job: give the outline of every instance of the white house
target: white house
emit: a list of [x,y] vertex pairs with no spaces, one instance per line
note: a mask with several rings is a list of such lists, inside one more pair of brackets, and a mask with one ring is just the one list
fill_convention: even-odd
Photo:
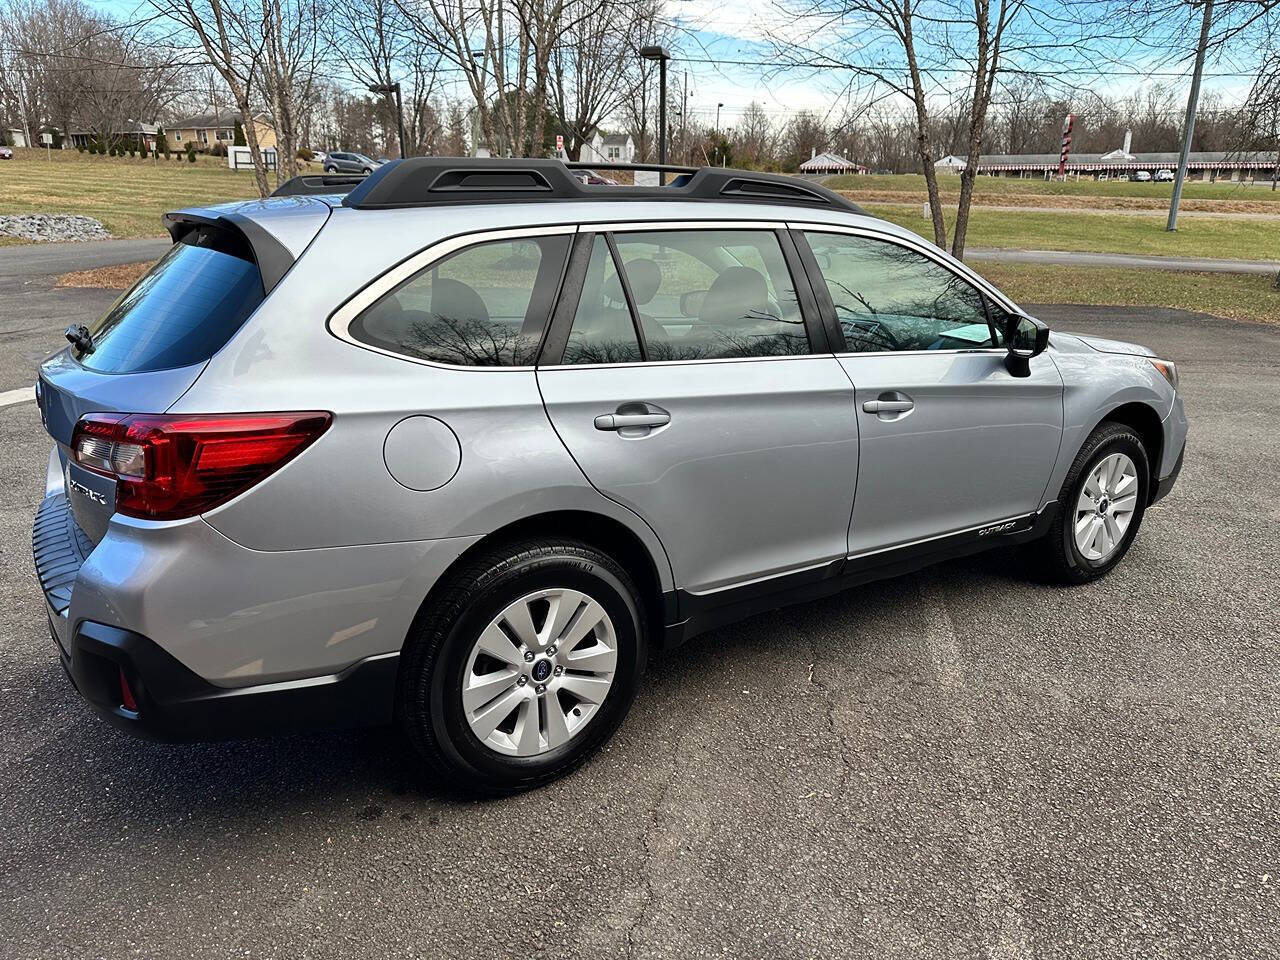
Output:
[[8,136],[8,141],[12,146],[19,147],[28,147],[26,131],[20,127],[11,127],[6,129]]
[[965,169],[967,163],[965,159],[954,155],[947,155],[935,163],[935,170],[942,173],[947,173],[958,174]]
[[865,174],[869,171],[865,166],[852,162],[839,155],[828,153],[813,156],[799,165],[800,174]]
[[582,162],[599,164],[612,163],[630,164],[634,162],[635,154],[635,146],[630,134],[603,134],[597,130],[591,140],[583,144],[580,154]]

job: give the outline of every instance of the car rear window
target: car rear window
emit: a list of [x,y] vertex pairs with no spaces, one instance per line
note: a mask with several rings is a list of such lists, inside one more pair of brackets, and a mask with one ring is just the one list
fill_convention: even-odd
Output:
[[185,366],[205,361],[228,341],[264,299],[262,278],[246,242],[236,234],[216,228],[201,227],[186,234],[91,328],[92,352],[72,348],[76,360],[89,369],[111,373],[141,372]]

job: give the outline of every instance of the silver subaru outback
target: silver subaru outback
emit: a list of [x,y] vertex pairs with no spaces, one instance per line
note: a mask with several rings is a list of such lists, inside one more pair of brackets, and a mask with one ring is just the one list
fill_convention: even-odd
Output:
[[1057,580],[1081,584],[1107,574],[1127,553],[1147,507],[1170,491],[1180,470],[1187,427],[1174,364],[1139,346],[1053,332],[945,253],[820,187],[788,178],[728,170],[683,170],[669,186],[585,186],[560,162],[435,159],[390,162],[361,182],[302,177],[269,199],[168,213],[172,249],[94,325],[69,328],[70,347],[43,363],[36,392],[53,448],[33,536],[36,564],[61,660],[77,690],[111,723],[161,739],[225,738],[307,727],[398,723],[431,768],[465,790],[495,793],[532,787],[571,770],[615,732],[634,698],[649,653],[742,617],[997,545],[1027,544]]

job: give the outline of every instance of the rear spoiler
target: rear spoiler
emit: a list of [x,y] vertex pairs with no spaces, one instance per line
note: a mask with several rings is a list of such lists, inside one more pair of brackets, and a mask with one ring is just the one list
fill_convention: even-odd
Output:
[[188,211],[164,213],[162,221],[176,244],[187,234],[200,226],[216,227],[235,234],[246,243],[260,272],[265,295],[269,294],[293,265],[295,258],[287,248],[259,223],[248,217],[235,213],[228,213],[214,216]]

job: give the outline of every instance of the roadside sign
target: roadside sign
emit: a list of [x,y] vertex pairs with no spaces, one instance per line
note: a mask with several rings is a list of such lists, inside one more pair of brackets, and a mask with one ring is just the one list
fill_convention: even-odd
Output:
[[41,134],[41,143],[47,146],[51,146],[53,142],[53,137],[51,133],[47,132]]

